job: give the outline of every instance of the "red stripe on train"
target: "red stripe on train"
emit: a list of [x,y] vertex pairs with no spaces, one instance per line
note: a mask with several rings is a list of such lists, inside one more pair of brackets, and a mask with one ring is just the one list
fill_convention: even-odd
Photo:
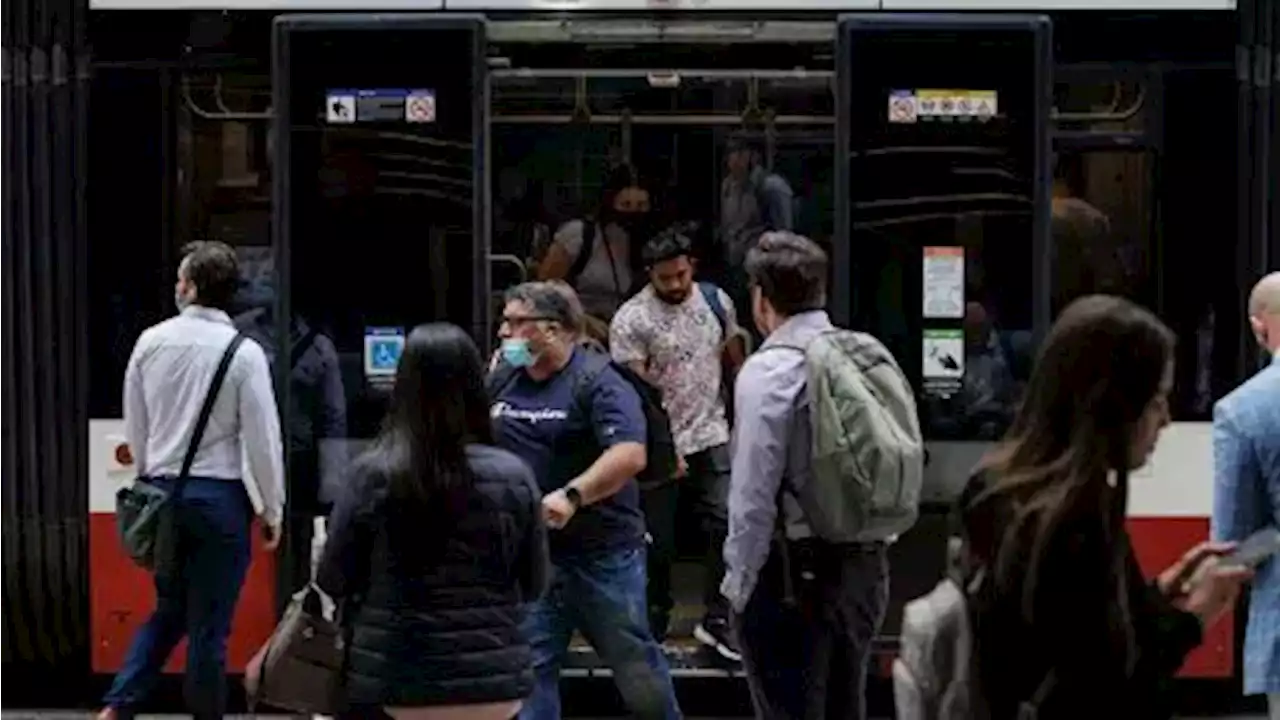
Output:
[[[1128,526],[1139,562],[1145,574],[1152,578],[1181,557],[1191,547],[1209,537],[1209,519],[1193,518],[1130,518]],[[1234,616],[1230,612],[1205,632],[1202,645],[1189,655],[1179,674],[1183,678],[1217,679],[1230,678],[1234,671]],[[884,653],[875,666],[882,677],[891,677],[894,653]]]
[[[154,587],[150,574],[136,566],[123,551],[119,542],[113,513],[91,513],[89,530],[90,558],[90,626],[93,642],[91,658],[93,672],[111,674],[120,668],[134,633],[150,614],[155,604]],[[252,561],[237,607],[227,653],[227,663],[229,672],[242,672],[246,663],[269,636],[275,625],[275,564],[273,555],[262,550],[260,533],[254,527]],[[185,665],[185,640],[165,667],[166,672],[181,672]]]
[[[91,514],[90,533],[91,630],[93,638],[92,667],[95,672],[108,673],[118,671],[135,630],[145,621],[154,605],[154,593],[150,575],[133,564],[119,546],[113,514]],[[254,532],[254,559],[239,602],[228,647],[228,671],[241,673],[246,662],[271,633],[275,624],[275,557],[261,550],[259,534]],[[1139,518],[1129,520],[1129,527],[1141,568],[1151,577],[1177,559],[1188,549],[1208,536],[1208,518]],[[1230,678],[1234,670],[1234,618],[1229,614],[1206,632],[1203,645],[1190,655],[1180,674],[1184,677],[1207,678]],[[170,672],[180,672],[185,664],[185,654],[181,647],[165,668]],[[881,656],[880,671],[888,677],[892,655]]]

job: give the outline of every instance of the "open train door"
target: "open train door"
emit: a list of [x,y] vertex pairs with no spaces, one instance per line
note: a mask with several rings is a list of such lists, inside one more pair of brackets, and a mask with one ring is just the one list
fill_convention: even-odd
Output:
[[915,386],[928,452],[922,518],[893,548],[893,594],[884,636],[896,637],[901,604],[930,590],[942,573],[947,530],[946,513],[980,455],[1008,426],[1036,344],[1049,325],[1050,117],[1052,99],[1050,21],[1041,16],[872,14],[841,16],[837,37],[836,241],[832,243],[834,285],[851,291],[834,294],[833,314],[839,322],[871,332],[886,342]]
[[281,586],[296,590],[308,577],[311,517],[322,514],[352,457],[374,437],[385,414],[394,373],[408,333],[417,325],[444,320],[466,329],[483,349],[490,338],[486,148],[487,87],[484,24],[480,17],[377,14],[281,16],[275,23],[275,229],[280,261],[277,337],[290,337],[291,358],[276,365],[289,449],[291,524],[286,540],[291,568],[281,574]]

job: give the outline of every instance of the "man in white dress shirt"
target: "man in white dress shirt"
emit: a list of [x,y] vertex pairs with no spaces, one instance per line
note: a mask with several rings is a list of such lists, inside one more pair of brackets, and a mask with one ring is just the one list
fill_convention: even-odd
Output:
[[188,638],[185,697],[191,713],[199,720],[222,717],[225,703],[225,650],[235,606],[250,562],[251,527],[255,515],[262,521],[268,550],[278,546],[285,498],[280,424],[267,360],[260,345],[247,339],[237,348],[218,394],[187,480],[178,493],[175,485],[204,400],[223,355],[238,333],[225,310],[237,289],[239,274],[235,251],[220,242],[198,242],[185,247],[174,294],[179,314],[141,333],[128,364],[124,386],[125,432],[140,475],[175,494],[176,556],[170,570],[155,573],[156,609],[134,638],[123,665],[104,701],[103,720],[132,717],[180,639]]

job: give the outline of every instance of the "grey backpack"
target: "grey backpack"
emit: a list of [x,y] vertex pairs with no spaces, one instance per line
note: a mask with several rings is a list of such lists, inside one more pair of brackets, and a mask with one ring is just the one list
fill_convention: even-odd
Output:
[[[906,604],[899,639],[899,650],[892,667],[896,714],[898,720],[984,720],[991,716],[975,678],[979,658],[974,658],[974,641],[970,619],[968,597],[984,581],[985,569],[980,567],[971,572],[967,581],[962,580],[960,556],[963,544],[960,538],[952,538],[949,547],[949,573],[929,593]],[[1051,670],[1037,688],[1032,698],[1020,704],[1017,720],[1035,720],[1041,706],[1056,686],[1056,672]]]
[[834,543],[891,541],[915,524],[923,479],[923,445],[913,389],[887,348],[871,335],[835,328],[818,335],[803,350],[807,368],[807,394],[812,441],[812,477],[795,493],[808,523],[819,537]]

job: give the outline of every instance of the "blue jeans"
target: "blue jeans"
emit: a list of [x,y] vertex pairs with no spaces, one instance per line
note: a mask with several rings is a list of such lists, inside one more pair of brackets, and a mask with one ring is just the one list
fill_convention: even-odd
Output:
[[[222,717],[225,704],[225,651],[235,607],[250,561],[250,529],[253,512],[241,480],[190,478],[180,498],[175,498],[176,560],[172,572],[155,574],[156,609],[134,638],[121,669],[105,698],[106,704],[125,716],[131,716],[155,683],[167,659],[184,636],[188,639],[184,694],[191,713],[200,720]],[[172,492],[172,479],[156,479],[153,483]]]
[[645,556],[644,549],[630,549],[587,557],[556,560],[550,590],[540,601],[530,604],[523,630],[532,647],[536,677],[535,691],[521,709],[520,720],[557,720],[560,716],[559,679],[561,666],[575,629],[580,629],[612,672],[619,691],[631,714],[644,720],[675,720],[681,717],[665,655],[651,633],[647,617]]

